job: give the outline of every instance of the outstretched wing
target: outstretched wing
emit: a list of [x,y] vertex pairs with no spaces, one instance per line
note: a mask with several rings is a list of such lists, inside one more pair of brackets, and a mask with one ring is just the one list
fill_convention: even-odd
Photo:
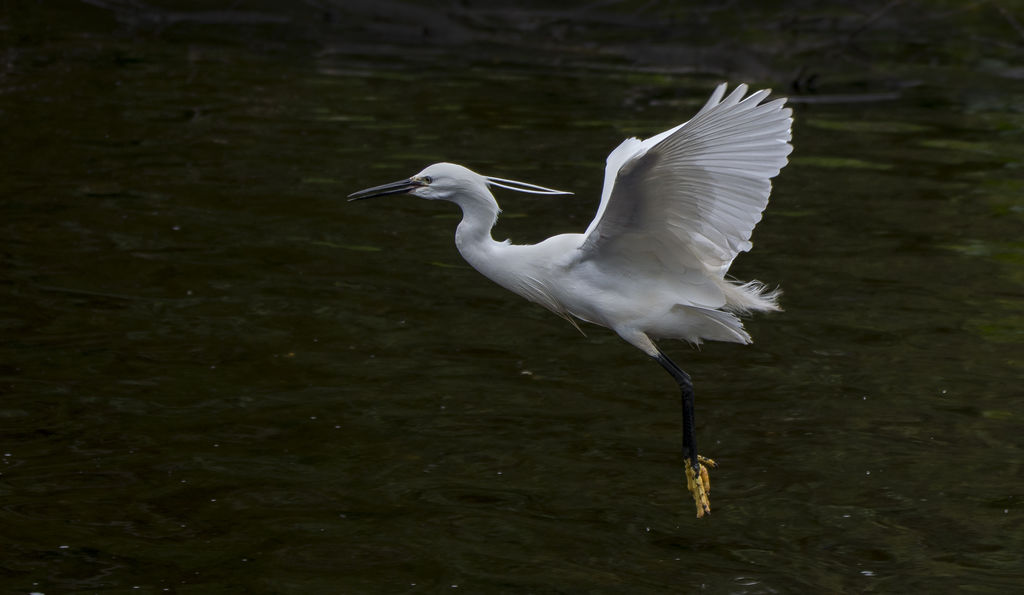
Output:
[[779,173],[791,151],[791,109],[783,107],[785,98],[761,104],[770,90],[757,91],[744,98],[748,86],[741,84],[723,100],[726,84],[717,87],[704,107],[688,122],[645,140],[627,139],[608,156],[601,205],[580,246],[582,259],[592,258],[631,269],[653,267],[683,274],[690,270],[723,278],[737,253],[751,249],[750,235],[767,204],[771,188],[770,179]]

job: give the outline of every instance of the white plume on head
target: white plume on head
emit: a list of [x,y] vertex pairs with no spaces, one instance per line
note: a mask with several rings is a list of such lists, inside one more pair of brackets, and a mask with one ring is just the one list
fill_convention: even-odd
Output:
[[568,195],[573,194],[572,192],[556,190],[537,185],[524,182],[494,177],[484,177],[489,185],[524,193],[547,195]]

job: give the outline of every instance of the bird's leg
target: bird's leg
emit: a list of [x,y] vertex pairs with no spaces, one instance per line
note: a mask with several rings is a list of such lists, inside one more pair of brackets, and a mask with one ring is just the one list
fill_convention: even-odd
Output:
[[710,512],[709,498],[710,486],[707,468],[718,466],[713,460],[697,454],[695,433],[694,396],[693,384],[689,375],[680,368],[659,349],[654,357],[675,379],[681,390],[682,414],[682,448],[688,489],[694,498],[699,519]]

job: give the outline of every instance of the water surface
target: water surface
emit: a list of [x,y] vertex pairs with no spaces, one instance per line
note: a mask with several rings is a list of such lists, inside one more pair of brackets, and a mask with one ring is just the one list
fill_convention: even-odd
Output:
[[[390,21],[369,9],[244,7],[222,13],[65,4],[55,13],[29,8],[6,20],[7,68],[0,82],[3,156],[0,211],[0,488],[3,531],[0,582],[10,592],[630,592],[1002,592],[1022,584],[1021,379],[1023,365],[1024,88],[1008,60],[1021,46],[992,44],[1008,23],[998,11],[941,17],[989,23],[972,54],[955,51],[965,36],[951,36],[936,65],[922,66],[911,45],[882,52],[890,21],[821,59],[831,70],[808,90],[806,74],[787,90],[790,55],[761,55],[771,69],[719,56],[691,72],[658,61],[678,40],[641,44],[613,14],[581,11],[559,20],[542,11],[499,13],[521,28],[498,34],[470,9],[448,11],[430,39],[402,13]],[[725,78],[772,86],[795,99],[794,155],[778,180],[752,252],[739,257],[732,273],[783,287],[785,312],[747,321],[755,344],[663,345],[696,380],[699,446],[722,465],[713,475],[712,516],[696,521],[679,462],[678,398],[669,376],[610,332],[590,326],[583,337],[563,321],[488,282],[464,263],[453,246],[456,207],[399,197],[348,205],[347,192],[408,176],[434,161],[456,161],[490,174],[573,190],[573,198],[498,194],[504,213],[494,236],[525,243],[585,228],[597,207],[604,157],[626,135],[648,136],[685,120]],[[874,61],[861,70],[846,60],[861,51]],[[754,37],[751,48],[777,45]]]

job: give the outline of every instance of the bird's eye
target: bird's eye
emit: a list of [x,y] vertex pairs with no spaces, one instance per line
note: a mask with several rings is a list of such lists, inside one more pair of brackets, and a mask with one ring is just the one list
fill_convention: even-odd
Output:
[[425,176],[421,178],[422,182],[423,182],[428,185],[432,183],[433,182],[433,178],[429,176]]

